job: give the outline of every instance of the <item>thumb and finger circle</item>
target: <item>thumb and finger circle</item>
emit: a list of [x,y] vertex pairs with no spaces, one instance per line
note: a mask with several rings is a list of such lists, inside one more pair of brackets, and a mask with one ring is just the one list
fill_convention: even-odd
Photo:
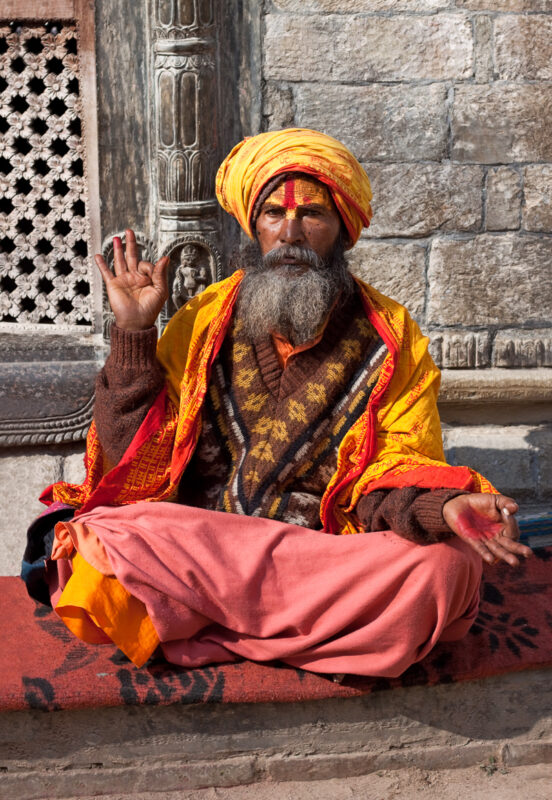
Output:
[[142,275],[151,278],[153,273],[154,268],[152,264],[148,262],[140,261],[137,266],[137,272]]

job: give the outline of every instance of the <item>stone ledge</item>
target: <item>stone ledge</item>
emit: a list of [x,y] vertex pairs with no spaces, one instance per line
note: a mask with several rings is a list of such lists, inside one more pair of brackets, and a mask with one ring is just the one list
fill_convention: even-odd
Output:
[[45,444],[57,444],[83,440],[91,421],[95,378],[108,350],[100,334],[86,333],[31,332],[23,330],[17,333],[0,332],[0,448]]
[[537,670],[460,684],[399,689],[358,698],[322,700],[285,705],[274,703],[208,706],[130,707],[61,711],[53,715],[35,711],[11,712],[0,715],[0,740],[4,754],[0,799],[37,800],[42,798],[87,797],[97,794],[182,791],[206,786],[219,787],[271,781],[309,781],[365,775],[383,769],[398,769],[413,766],[430,770],[473,766],[490,761],[520,765],[552,761],[552,693],[549,670]]
[[0,447],[46,444],[53,444],[84,439],[92,418],[94,385],[99,363],[95,361],[19,362],[0,363]]
[[485,404],[487,403],[532,404],[552,402],[552,368],[516,369],[496,368],[481,370],[443,370],[441,388],[439,399],[439,404],[465,402]]

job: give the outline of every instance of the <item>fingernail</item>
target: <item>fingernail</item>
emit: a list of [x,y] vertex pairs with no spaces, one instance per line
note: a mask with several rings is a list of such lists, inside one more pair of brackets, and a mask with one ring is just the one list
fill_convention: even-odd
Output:
[[502,510],[502,512],[503,516],[508,517],[510,516],[510,512],[509,511],[505,506]]
[[121,246],[122,242],[121,243],[121,238],[117,236],[115,236],[113,240],[114,246],[115,244]]

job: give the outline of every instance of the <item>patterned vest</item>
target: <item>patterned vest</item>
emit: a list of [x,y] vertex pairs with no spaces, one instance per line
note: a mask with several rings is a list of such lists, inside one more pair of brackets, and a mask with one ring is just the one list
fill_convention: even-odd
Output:
[[203,414],[202,431],[194,456],[181,481],[179,495],[180,502],[209,509],[271,518],[316,529],[321,527],[319,514],[322,495],[336,468],[338,447],[345,433],[365,409],[371,391],[376,382],[387,348],[366,317],[359,297],[356,293],[343,308],[334,311],[318,344],[291,357],[285,370],[281,370],[270,336],[254,343],[245,335],[240,317],[236,316],[213,367]]

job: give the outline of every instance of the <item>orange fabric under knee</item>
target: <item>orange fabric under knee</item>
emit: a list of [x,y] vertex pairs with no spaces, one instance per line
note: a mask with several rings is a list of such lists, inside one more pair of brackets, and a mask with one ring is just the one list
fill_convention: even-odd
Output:
[[86,562],[80,554],[75,553],[73,560],[73,574],[66,585],[56,605],[55,610],[69,630],[85,642],[96,644],[113,642],[136,666],[142,666],[159,644],[159,638],[143,603],[128,592],[116,578],[104,575]]

